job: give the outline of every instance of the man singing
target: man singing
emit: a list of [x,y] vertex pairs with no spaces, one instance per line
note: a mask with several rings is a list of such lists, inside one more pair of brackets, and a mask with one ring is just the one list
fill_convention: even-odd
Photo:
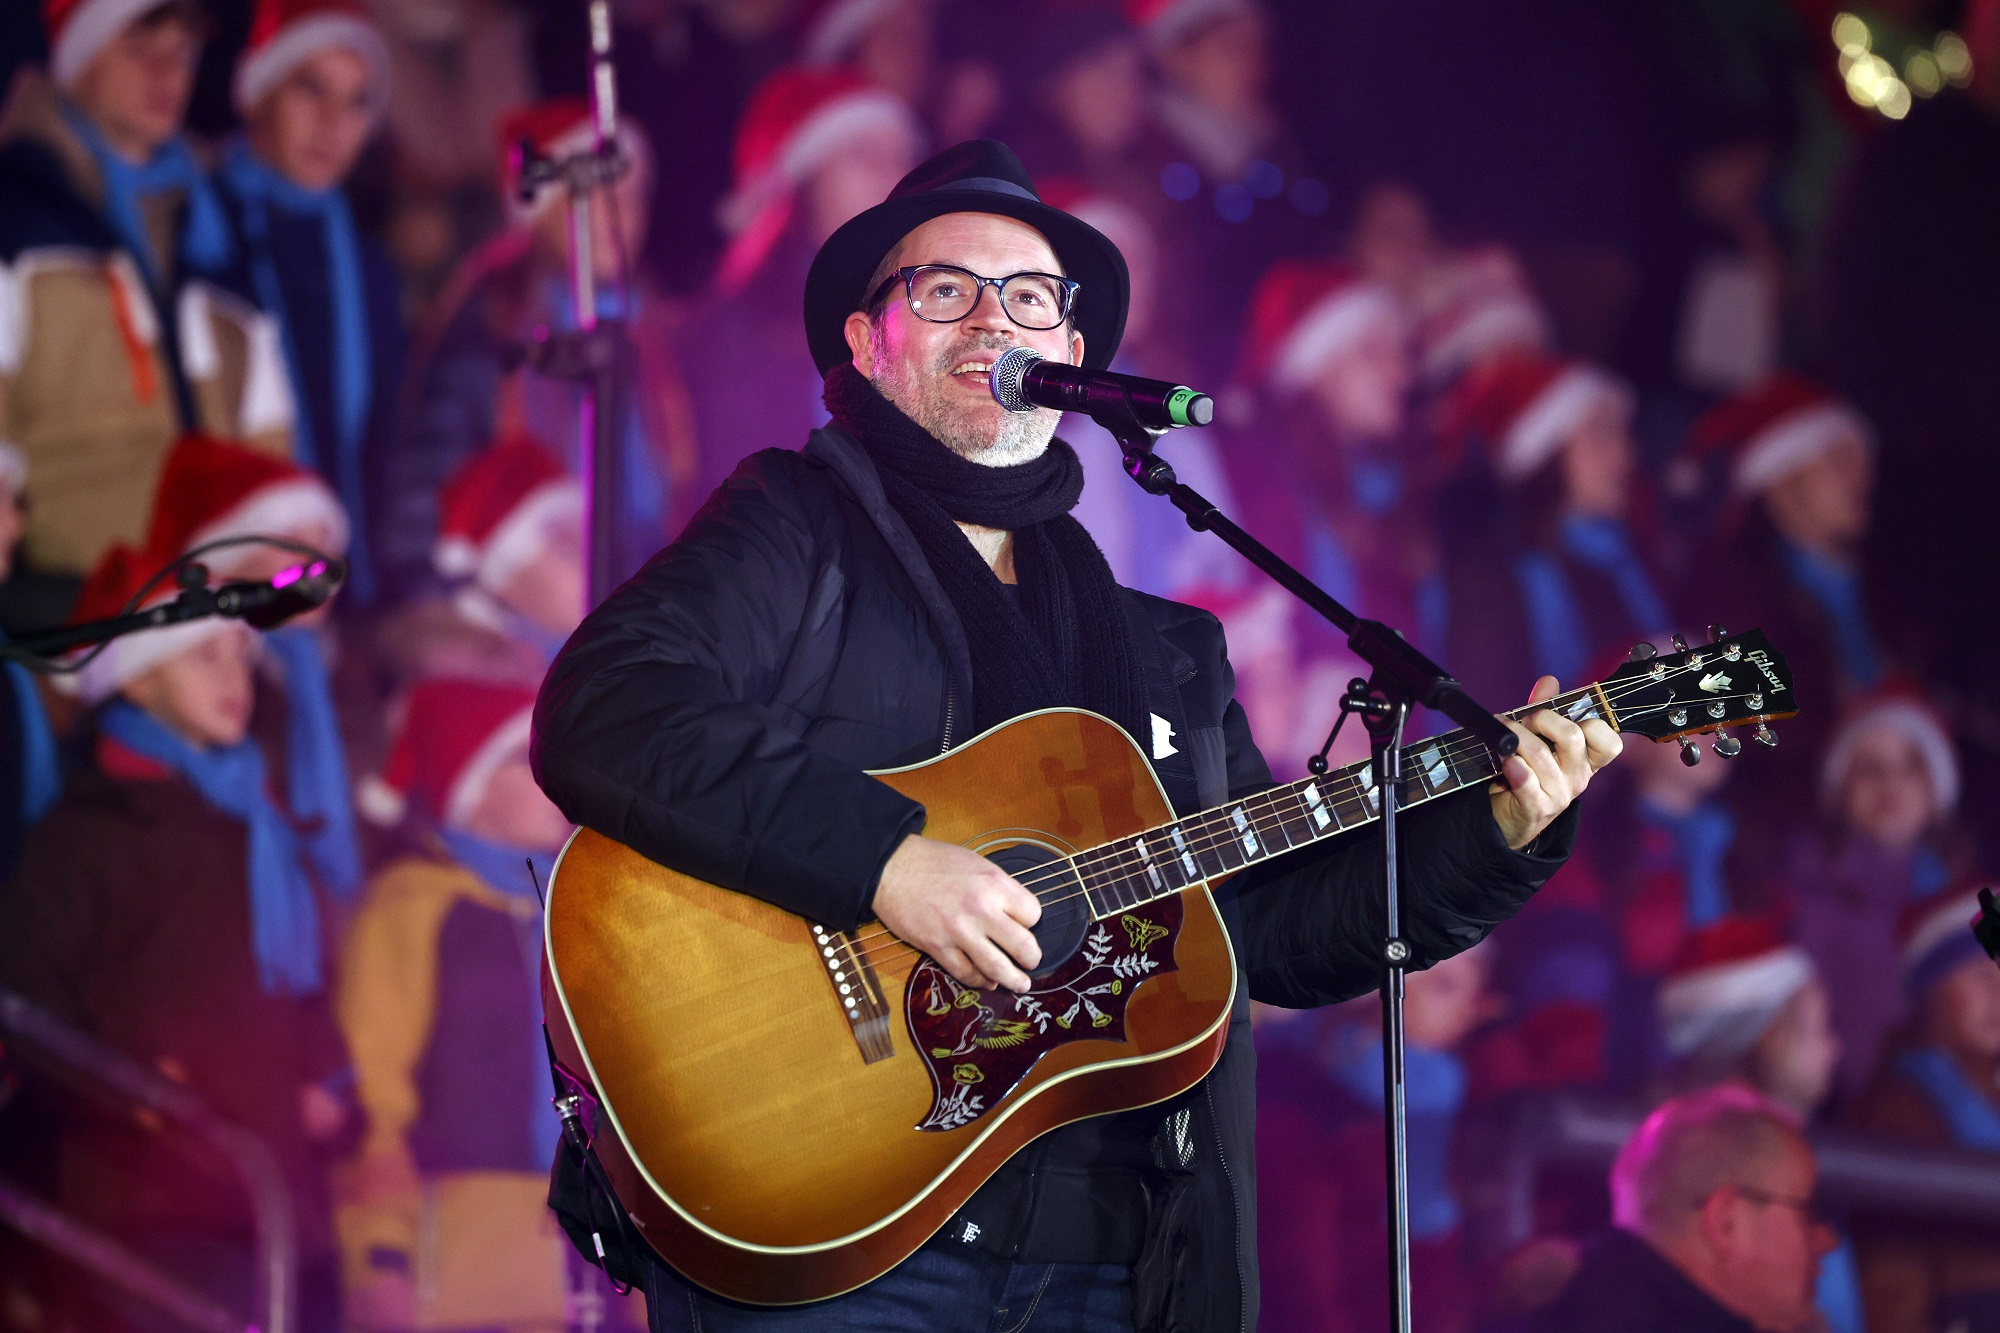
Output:
[[[538,701],[533,759],[539,781],[566,814],[665,865],[846,931],[873,917],[970,986],[1028,989],[1039,901],[973,851],[924,837],[925,810],[864,772],[920,761],[1036,708],[1079,706],[1110,717],[1142,742],[1175,808],[1184,815],[1271,785],[1234,692],[1220,624],[1209,614],[1120,587],[1071,510],[1083,485],[1078,457],[1053,435],[1057,413],[1008,414],[988,389],[990,364],[1014,345],[1094,369],[1111,361],[1126,317],[1125,262],[1100,233],[1040,201],[1011,150],[984,140],[944,150],[823,244],[807,278],[804,316],[832,420],[798,451],[752,455],[671,545],[587,619],[555,662]],[[1298,1008],[1342,1001],[1377,985],[1382,927],[1377,836],[1363,831],[1239,874],[1216,893],[1237,954],[1239,984],[1226,1048],[1207,1078],[1164,1104],[1075,1123],[1039,1138],[1002,1167],[923,1248],[876,1282],[818,1305],[770,1309],[732,1304],[694,1287],[649,1255],[642,1258],[653,1329],[963,1330],[1253,1329],[1257,1318],[1250,998]],[[1403,931],[1421,967],[1466,949],[1515,912],[1564,860],[1574,838],[1573,800],[1621,744],[1609,727],[1539,711],[1492,789],[1437,800],[1408,817]],[[583,1197],[566,1161],[555,1184],[558,1201]]]

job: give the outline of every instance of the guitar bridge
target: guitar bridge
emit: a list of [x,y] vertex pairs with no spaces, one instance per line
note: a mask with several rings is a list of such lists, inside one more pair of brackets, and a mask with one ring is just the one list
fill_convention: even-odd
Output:
[[889,1030],[889,1011],[873,966],[850,932],[832,932],[815,923],[811,926],[812,940],[866,1065],[890,1058],[894,1053]]

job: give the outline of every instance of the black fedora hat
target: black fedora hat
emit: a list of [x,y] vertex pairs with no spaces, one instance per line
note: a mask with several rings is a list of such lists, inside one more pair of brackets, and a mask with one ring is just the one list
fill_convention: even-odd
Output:
[[1073,216],[1042,202],[1014,151],[996,140],[971,140],[943,150],[905,176],[882,203],[847,221],[822,245],[811,266],[805,285],[804,314],[810,350],[821,374],[852,358],[842,330],[846,320],[871,294],[863,289],[881,261],[906,234],[930,219],[952,213],[973,212],[1002,215],[1031,225],[1047,238],[1066,275],[1080,283],[1072,320],[1085,340],[1084,367],[1105,367],[1118,347],[1127,314],[1130,281],[1123,256],[1105,236]]

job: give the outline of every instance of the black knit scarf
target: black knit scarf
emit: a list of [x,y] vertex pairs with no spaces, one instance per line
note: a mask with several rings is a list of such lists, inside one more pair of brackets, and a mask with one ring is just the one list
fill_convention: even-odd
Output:
[[[834,421],[861,442],[880,474],[888,501],[909,527],[964,625],[973,673],[972,719],[978,731],[1032,711],[1055,706],[1083,707],[1110,717],[1143,743],[1148,735],[1139,662],[1120,590],[1104,557],[1081,524],[1069,516],[1084,485],[1081,464],[1070,447],[1058,439],[1035,461],[1004,467],[984,467],[953,452],[891,403],[853,365],[840,365],[826,376],[824,401]],[[954,521],[1013,532],[1018,605]]]

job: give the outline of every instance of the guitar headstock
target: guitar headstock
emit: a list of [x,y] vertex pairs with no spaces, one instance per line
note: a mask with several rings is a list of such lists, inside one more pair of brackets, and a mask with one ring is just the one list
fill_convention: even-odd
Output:
[[[1759,630],[1731,635],[1711,626],[1711,643],[1691,648],[1676,634],[1672,653],[1662,655],[1650,644],[1637,644],[1629,661],[1596,687],[1602,702],[1611,708],[1617,730],[1645,736],[1656,742],[1678,741],[1684,761],[1692,765],[1700,758],[1694,736],[1753,726],[1758,742],[1775,747],[1778,738],[1767,724],[1797,714],[1792,678],[1785,660]],[[1716,753],[1728,759],[1741,751],[1741,740],[1723,733],[1713,742]]]

